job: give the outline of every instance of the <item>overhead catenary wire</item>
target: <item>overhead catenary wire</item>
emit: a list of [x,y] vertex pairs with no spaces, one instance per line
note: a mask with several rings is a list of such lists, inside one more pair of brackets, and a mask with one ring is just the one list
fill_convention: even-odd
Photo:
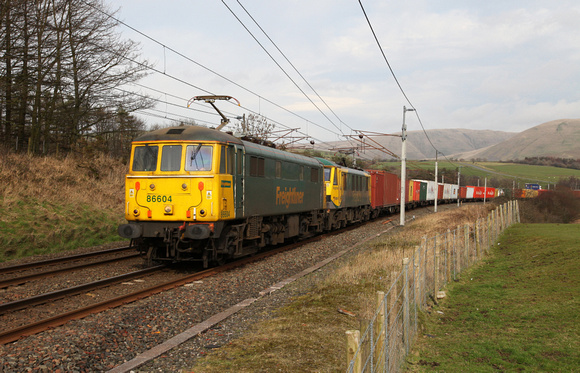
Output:
[[[333,146],[324,141],[301,132],[294,128],[291,128],[282,123],[270,119],[272,123],[283,127],[287,130],[293,130],[298,132],[305,139],[309,138],[315,140],[319,145],[326,145],[329,149]],[[136,92],[130,91],[117,87],[111,87],[111,89],[115,89],[127,93],[133,94],[141,97],[145,99],[149,99],[158,102],[167,104],[171,106],[183,109],[182,105],[169,102],[160,99],[156,99]],[[154,88],[138,83],[132,83],[132,85],[151,90],[157,93],[174,98],[182,100],[186,100],[182,97],[176,96]],[[169,113],[166,109],[166,113],[172,115],[198,122],[204,123],[211,125],[212,123],[195,118],[188,117],[175,113]],[[218,114],[213,111],[208,111],[197,109],[190,107],[185,107],[185,109],[203,113],[214,116],[218,116]],[[230,119],[237,119],[239,117],[232,113],[222,110]],[[195,105],[204,106],[203,104],[196,103],[194,102]],[[163,113],[161,110],[149,109],[147,110],[154,110]],[[162,118],[164,116],[156,115],[155,117]],[[255,113],[249,109],[248,109],[250,112]],[[143,113],[140,109],[138,112]]]
[[[163,70],[153,68],[147,64],[133,60],[130,60],[141,65],[153,71],[199,90],[209,94],[213,94],[212,92],[192,84],[189,82],[167,73],[166,64],[166,51],[170,51],[212,73],[246,91],[256,96],[261,100],[263,100],[287,112],[301,119],[326,131],[333,133],[338,136],[339,134],[334,132],[326,127],[309,120],[273,102],[241,85],[209,68],[197,62],[174,49],[140,31],[124,22],[89,3],[83,0],[80,0],[90,6],[128,28],[163,47],[163,57],[164,63]],[[425,131],[423,124],[418,114],[416,113],[424,132],[434,149],[436,149]],[[389,67],[399,86],[404,95],[412,106],[392,70],[389,64]],[[342,130],[323,113],[323,114],[340,132],[344,136]],[[318,139],[315,139],[320,143],[326,144],[325,142]],[[346,126],[350,128],[349,126],[337,117],[341,123],[345,124]],[[248,108],[243,108],[251,112],[254,112]],[[314,90],[309,83],[305,80],[308,85]],[[329,108],[333,113],[336,117],[336,113]],[[286,56],[280,51],[280,52],[286,59]],[[360,2],[364,13],[364,8]],[[388,63],[383,51],[383,55]],[[308,134],[303,134],[311,138]],[[272,42],[276,47],[278,49],[274,42]],[[318,93],[316,94],[322,99]],[[372,27],[369,20],[369,25]],[[378,41],[375,34],[375,39]],[[295,68],[289,61],[288,62]],[[440,153],[445,156],[441,151]],[[317,107],[319,111],[322,111]],[[279,123],[277,124],[281,125],[283,124]],[[288,128],[288,126],[282,125]],[[297,71],[300,76],[301,74]],[[366,18],[366,11],[365,16]]]
[[435,151],[442,155],[451,163],[453,163],[446,157],[444,153],[440,152],[435,146],[428,135],[426,131],[418,111],[412,103],[404,90],[388,60],[379,40],[375,32],[371,22],[362,3],[362,0],[358,0],[359,4],[364,15],[368,25],[372,33],[376,43],[386,63],[391,74],[403,96],[407,102],[414,110],[415,114],[428,141]]
[[[89,6],[128,28],[151,41],[161,46],[166,50],[170,51],[192,63],[219,77],[253,95],[288,113],[297,117],[321,129],[332,133],[339,137],[341,135],[334,132],[328,128],[307,119],[298,114],[293,112],[274,102],[239,84],[219,73],[201,64],[180,52],[172,48],[122,21],[116,17],[106,12],[83,0],[80,1]],[[147,67],[151,70],[187,85],[209,94],[215,94],[207,90],[196,86],[172,75],[167,73],[165,67],[162,71],[134,60],[131,61]],[[256,112],[242,106],[245,109],[253,113],[258,114]],[[303,135],[308,136],[308,134]]]
[[222,2],[226,7],[238,21],[242,26],[252,37],[256,42],[278,67],[296,87],[310,102],[337,130],[344,136],[342,129],[337,126],[314,102],[295,81],[282,67],[253,34],[229,6],[222,0]]
[[[343,124],[352,131],[354,131],[354,129],[344,122],[338,116],[334,111],[320,95],[315,89],[284,53],[278,46],[271,38],[255,19],[241,3],[239,0],[236,0],[237,2],[254,23],[284,58],[288,63],[294,70],[302,79],[308,86],[333,114],[337,118],[339,122]],[[228,9],[232,12],[229,6]],[[237,16],[236,18],[241,22]],[[225,4],[223,0],[221,1]]]

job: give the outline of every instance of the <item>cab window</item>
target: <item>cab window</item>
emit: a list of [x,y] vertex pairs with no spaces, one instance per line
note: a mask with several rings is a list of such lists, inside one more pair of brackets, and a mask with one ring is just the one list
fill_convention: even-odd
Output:
[[231,146],[225,147],[227,146],[222,146],[221,148],[219,173],[224,174],[229,174],[234,175],[234,148]]
[[213,147],[210,145],[203,145],[200,144],[196,145],[188,145],[186,149],[185,171],[209,171],[212,169],[212,165]]
[[160,166],[161,171],[180,171],[181,167],[182,147],[181,145],[165,145],[162,149],[161,168]]
[[331,173],[331,169],[329,168],[324,168],[324,180],[327,182],[331,181],[330,180]]
[[136,146],[134,152],[132,171],[155,171],[157,167],[158,150],[158,146]]

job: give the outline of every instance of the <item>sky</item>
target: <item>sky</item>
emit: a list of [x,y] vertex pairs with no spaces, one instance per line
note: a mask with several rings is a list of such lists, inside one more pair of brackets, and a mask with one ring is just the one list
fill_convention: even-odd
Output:
[[393,1],[361,0],[388,64],[380,50],[358,0],[204,0],[117,0],[108,2],[116,17],[132,28],[119,25],[120,36],[139,42],[141,58],[148,60],[156,69],[131,90],[149,95],[158,101],[154,109],[139,115],[149,124],[169,124],[176,120],[194,120],[200,124],[217,127],[220,119],[208,103],[197,101],[187,108],[188,100],[195,96],[212,94],[232,96],[239,101],[216,101],[216,105],[231,119],[252,113],[262,115],[280,131],[296,128],[295,137],[308,136],[318,142],[343,140],[361,131],[393,134],[402,132],[403,107],[415,108],[417,112],[406,112],[405,119],[408,130],[459,128],[519,132],[551,120],[580,117],[580,3],[576,0],[475,1],[469,0],[425,0]]

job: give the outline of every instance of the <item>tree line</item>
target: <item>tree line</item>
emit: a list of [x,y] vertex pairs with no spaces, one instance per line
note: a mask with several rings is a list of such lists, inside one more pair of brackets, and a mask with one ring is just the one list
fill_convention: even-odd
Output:
[[117,22],[107,14],[112,14],[102,0],[0,0],[0,46],[1,50],[0,73],[0,142],[8,149],[35,154],[66,152],[87,143],[98,144],[107,152],[115,154],[125,152],[128,143],[144,126],[143,122],[130,114],[134,111],[152,106],[152,102],[146,97],[136,95],[123,88],[145,76],[149,67],[148,62],[140,60],[137,42],[122,39],[116,31]]
[[516,163],[532,165],[550,166],[555,167],[563,168],[576,169],[580,170],[580,159],[568,158],[564,158],[549,156],[544,156],[540,157],[526,157],[522,160],[515,160],[510,162]]

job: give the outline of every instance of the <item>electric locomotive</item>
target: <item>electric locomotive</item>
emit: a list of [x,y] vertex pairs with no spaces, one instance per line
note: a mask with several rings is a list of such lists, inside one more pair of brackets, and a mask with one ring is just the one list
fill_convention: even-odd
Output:
[[127,222],[119,227],[119,235],[129,239],[148,261],[202,261],[205,268],[211,263],[219,264],[228,259],[251,254],[268,245],[281,243],[290,238],[299,238],[325,230],[325,201],[323,197],[323,166],[318,160],[241,140],[224,132],[197,126],[182,126],[161,129],[146,134],[133,140],[129,172],[126,176],[125,215]]
[[368,172],[347,167],[341,166],[331,161],[321,158],[315,158],[324,165],[325,199],[327,211],[327,230],[339,228],[357,222],[369,220],[371,215],[371,199],[370,176]]

